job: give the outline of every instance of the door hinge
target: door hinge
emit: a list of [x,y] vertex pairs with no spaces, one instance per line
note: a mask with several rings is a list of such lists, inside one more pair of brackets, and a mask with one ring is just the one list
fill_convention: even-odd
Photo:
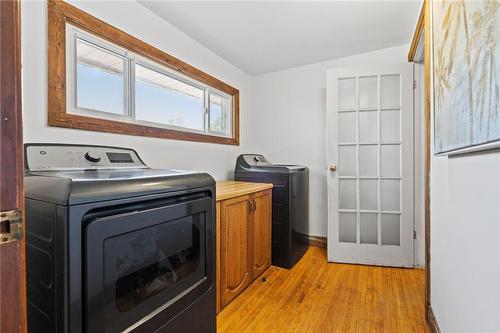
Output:
[[413,239],[417,239],[417,233],[414,229],[413,234]]
[[22,239],[22,212],[19,208],[14,210],[0,212],[0,244],[12,242],[18,240]]
[[416,89],[417,88],[417,84],[416,80],[413,80],[413,89]]

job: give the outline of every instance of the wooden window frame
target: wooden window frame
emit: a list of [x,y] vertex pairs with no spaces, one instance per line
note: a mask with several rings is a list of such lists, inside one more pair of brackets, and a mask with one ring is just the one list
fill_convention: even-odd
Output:
[[[52,126],[141,136],[232,145],[239,145],[239,90],[192,66],[97,18],[61,0],[48,0],[48,125]],[[160,64],[200,82],[230,95],[232,100],[232,124],[231,137],[227,137],[183,131],[145,125],[141,124],[94,117],[80,114],[69,113],[67,109],[66,82],[66,22],[76,27]]]

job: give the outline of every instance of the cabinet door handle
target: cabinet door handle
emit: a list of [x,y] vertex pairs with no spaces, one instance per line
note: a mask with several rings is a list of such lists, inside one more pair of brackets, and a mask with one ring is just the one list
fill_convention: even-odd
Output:
[[255,212],[257,208],[256,205],[256,201],[255,200],[251,200],[253,201],[253,212]]
[[248,214],[250,215],[253,211],[253,202],[250,200],[248,200],[249,205],[248,207],[249,209]]

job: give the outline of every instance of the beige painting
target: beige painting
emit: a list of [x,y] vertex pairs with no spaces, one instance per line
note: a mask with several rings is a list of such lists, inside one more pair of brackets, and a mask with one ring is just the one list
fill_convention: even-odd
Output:
[[433,44],[434,88],[435,153],[449,152],[468,147],[481,145],[500,140],[500,89],[500,6],[500,1],[440,1],[432,1]]

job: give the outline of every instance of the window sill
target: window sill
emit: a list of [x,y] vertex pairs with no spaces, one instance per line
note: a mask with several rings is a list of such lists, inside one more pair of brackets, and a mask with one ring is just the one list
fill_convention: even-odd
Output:
[[[231,145],[239,145],[239,134],[232,138],[203,134],[193,133],[143,125],[139,124],[123,122],[74,114],[63,113],[58,115],[49,111],[48,125],[52,126],[93,131],[121,134],[169,139],[209,143]],[[49,105],[49,110],[51,109]]]

